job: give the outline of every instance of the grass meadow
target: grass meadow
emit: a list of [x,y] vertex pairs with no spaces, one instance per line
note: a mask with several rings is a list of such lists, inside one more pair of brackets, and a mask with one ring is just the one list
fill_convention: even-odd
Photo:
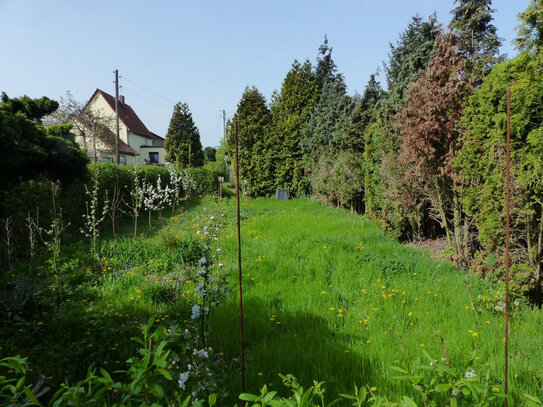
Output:
[[[328,395],[351,392],[354,384],[376,387],[376,391],[398,400],[400,395],[415,393],[405,381],[397,380],[391,366],[408,367],[409,361],[424,360],[423,350],[437,360],[445,356],[441,341],[434,333],[440,332],[453,366],[468,366],[471,360],[472,367],[479,375],[489,371],[498,379],[503,377],[504,331],[504,314],[495,310],[494,285],[471,276],[474,310],[470,301],[464,273],[444,261],[434,261],[424,251],[402,245],[381,231],[375,222],[308,200],[277,201],[263,199],[242,202],[242,232],[247,388],[254,392],[264,384],[275,390],[281,390],[279,373],[291,373],[307,386],[314,380],[325,381]],[[541,331],[543,316],[540,311],[518,305],[513,311],[510,342],[510,392],[519,397],[524,393],[539,394],[543,370],[543,338]],[[232,356],[239,353],[238,298],[234,296],[216,310],[212,318],[214,341],[221,351]],[[224,244],[225,252],[232,267],[234,285],[237,243],[231,232]],[[228,379],[229,392],[234,395],[240,388],[239,374],[232,374]],[[504,391],[498,380],[496,386]]]
[[[402,245],[379,229],[376,223],[306,198],[283,201],[260,199],[241,202],[247,391],[255,393],[266,383],[271,390],[284,391],[278,374],[294,374],[305,388],[314,380],[325,381],[326,395],[330,400],[340,393],[352,393],[354,384],[376,389],[372,391],[398,401],[404,394],[418,397],[408,383],[397,379],[393,366],[407,368],[410,363],[428,363],[423,352],[438,360],[449,355],[452,366],[468,366],[480,375],[488,371],[496,378],[494,386],[502,391],[504,316],[495,295],[497,285],[471,276],[473,307],[469,298],[465,274],[445,261],[432,260],[425,251]],[[220,405],[234,405],[241,390],[239,371],[239,322],[237,288],[237,242],[235,232],[235,200],[227,199],[218,204],[208,200],[198,201],[182,214],[168,219],[161,227],[150,231],[142,225],[138,237],[132,238],[130,222],[121,227],[125,237],[114,239],[104,234],[102,263],[93,266],[87,246],[82,241],[62,248],[62,268],[54,281],[41,266],[22,264],[0,303],[7,311],[0,321],[0,357],[18,354],[28,357],[31,374],[44,374],[54,388],[64,381],[81,380],[90,364],[113,371],[126,368],[126,361],[138,348],[130,338],[138,334],[140,325],[153,315],[157,323],[190,324],[192,304],[196,301],[196,284],[185,274],[202,255],[202,244],[197,235],[200,221],[224,211],[226,222],[219,244],[221,248],[222,276],[229,275],[232,292],[211,314],[209,343],[231,366],[225,382],[229,398]],[[542,311],[522,304],[513,307],[510,349],[510,389],[517,401],[524,393],[539,394],[543,371]],[[440,332],[446,346],[446,352],[435,332]]]

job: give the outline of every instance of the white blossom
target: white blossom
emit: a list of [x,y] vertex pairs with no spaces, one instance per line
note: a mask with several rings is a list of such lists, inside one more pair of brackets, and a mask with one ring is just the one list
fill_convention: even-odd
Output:
[[194,305],[192,308],[192,313],[191,317],[193,320],[196,319],[200,318],[201,314],[200,306],[198,305]]
[[203,349],[201,350],[193,349],[193,355],[194,355],[208,359],[207,358],[209,357],[208,353],[204,350]]
[[184,390],[185,388],[185,384],[189,378],[190,372],[186,371],[188,372],[182,373],[181,372],[179,378],[178,383],[179,387]]

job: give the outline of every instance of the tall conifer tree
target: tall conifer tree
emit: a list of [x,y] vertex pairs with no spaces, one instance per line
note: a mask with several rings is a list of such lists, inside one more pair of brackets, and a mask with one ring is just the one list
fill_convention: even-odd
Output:
[[432,56],[434,48],[434,41],[440,32],[436,16],[433,14],[425,21],[419,16],[414,16],[407,28],[401,35],[396,45],[390,44],[389,62],[385,64],[385,69],[387,77],[388,91],[388,97],[391,105],[404,104],[404,94],[411,83],[415,81],[420,74],[425,70]]
[[[263,95],[254,87],[247,87],[242,96],[233,119],[238,128],[238,144],[240,167],[240,176],[247,184],[247,191],[250,196],[264,196],[272,193],[274,186],[274,169],[271,157],[270,134],[272,117]],[[228,148],[230,157],[234,157],[234,129],[231,125],[228,137]]]
[[332,58],[332,52],[333,48],[328,46],[328,40],[325,34],[323,44],[320,45],[318,50],[319,52],[317,59],[315,71],[315,78],[317,86],[319,93],[321,93],[325,84],[328,83],[343,79],[341,74],[337,74],[337,67],[335,63]]
[[166,161],[176,164],[179,168],[194,167],[198,167],[204,165],[204,156],[199,132],[193,120],[187,104],[179,102],[174,107],[172,116],[166,137],[165,143],[166,155]]
[[272,109],[274,125],[273,150],[274,151],[276,187],[281,188],[287,188],[296,193],[307,192],[307,184],[303,159],[303,151],[300,143],[302,136],[318,97],[318,92],[315,74],[309,61],[302,64],[295,60],[291,69],[284,79],[280,93],[272,103]]
[[502,41],[497,35],[497,29],[492,23],[492,14],[495,10],[491,8],[491,0],[454,0],[457,5],[451,12],[452,18],[449,26],[458,39],[459,56],[466,60],[463,76],[467,80],[474,86],[478,86],[493,66],[504,59],[497,55]]

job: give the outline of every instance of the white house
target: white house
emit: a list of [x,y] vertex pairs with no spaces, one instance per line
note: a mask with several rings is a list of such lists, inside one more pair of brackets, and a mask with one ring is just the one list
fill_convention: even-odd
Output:
[[[126,104],[124,96],[120,96],[118,105],[119,115],[119,142],[120,164],[143,165],[147,164],[162,165],[166,164],[165,157],[164,138],[150,131],[141,120],[130,106]],[[92,145],[80,136],[76,138],[79,144],[86,148],[91,156],[95,156],[98,161],[115,162],[115,132],[116,128],[115,115],[115,97],[97,88],[83,109],[89,109],[97,117],[104,118],[104,124],[99,131],[94,130],[94,137]]]

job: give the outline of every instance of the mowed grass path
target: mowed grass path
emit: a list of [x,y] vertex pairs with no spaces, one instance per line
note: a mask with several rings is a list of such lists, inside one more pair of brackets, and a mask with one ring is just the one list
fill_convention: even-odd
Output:
[[[400,342],[412,360],[423,359],[422,348],[438,360],[444,356],[440,341],[433,333],[440,331],[453,365],[464,365],[473,357],[475,371],[481,375],[489,368],[496,377],[501,378],[503,369],[503,315],[485,309],[478,296],[487,296],[491,284],[472,277],[472,292],[478,308],[476,312],[471,309],[464,274],[447,263],[433,260],[423,251],[402,245],[383,233],[375,223],[310,200],[277,201],[263,199],[242,202],[243,287],[244,291],[247,391],[256,392],[264,383],[276,391],[282,388],[278,373],[295,375],[303,386],[309,386],[313,380],[325,381],[328,397],[353,390],[353,384],[375,386],[378,392],[393,398],[402,394],[414,394],[407,383],[394,379],[396,375],[390,366],[408,367],[408,361],[401,349]],[[540,310],[524,308],[514,312],[511,329],[511,392],[518,397],[524,393],[537,394],[543,371],[543,318]],[[211,322],[214,346],[228,357],[239,356],[239,327],[238,298],[236,293],[213,313]],[[232,264],[232,283],[237,287],[237,244],[232,223],[223,246],[227,265]],[[240,392],[240,376],[233,371],[228,381],[228,392],[233,395]]]

